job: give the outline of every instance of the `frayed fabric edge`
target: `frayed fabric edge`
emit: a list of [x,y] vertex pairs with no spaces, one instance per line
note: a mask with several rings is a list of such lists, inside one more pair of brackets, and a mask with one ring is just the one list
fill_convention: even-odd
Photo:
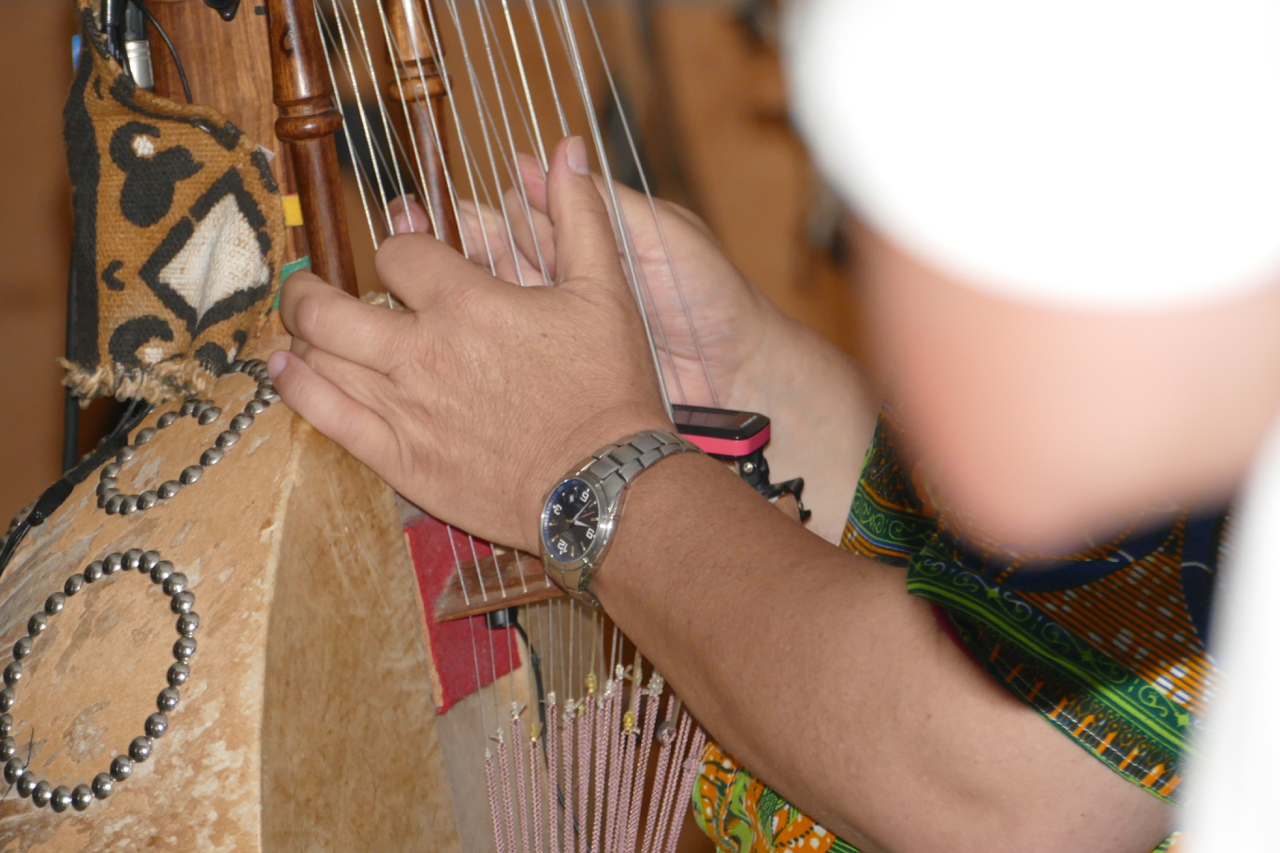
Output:
[[163,363],[143,368],[133,368],[112,364],[89,369],[60,357],[56,362],[67,371],[62,382],[79,400],[82,408],[87,406],[91,400],[100,396],[114,396],[118,399],[142,399],[155,405],[190,396],[203,395],[211,389],[217,378],[214,372],[196,362],[190,361]]

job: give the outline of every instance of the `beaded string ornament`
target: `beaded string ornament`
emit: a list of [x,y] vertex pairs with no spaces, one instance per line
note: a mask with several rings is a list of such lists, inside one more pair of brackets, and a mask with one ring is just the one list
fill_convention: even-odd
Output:
[[[177,708],[180,698],[179,689],[190,677],[190,662],[197,649],[195,634],[201,622],[195,607],[195,594],[188,589],[188,578],[155,550],[145,551],[135,548],[122,552],[115,552],[88,564],[84,570],[68,577],[62,591],[49,594],[41,611],[33,615],[27,625],[27,635],[19,639],[13,647],[13,660],[4,670],[4,688],[0,692],[0,758],[5,759],[4,780],[24,798],[30,798],[36,807],[50,806],[54,812],[64,812],[69,806],[79,811],[87,809],[94,799],[106,799],[117,784],[130,778],[134,763],[146,761],[152,753],[156,741],[169,730],[168,714]],[[63,610],[68,597],[76,595],[88,584],[94,584],[131,570],[147,575],[170,598],[170,610],[177,615],[176,628],[178,637],[171,651],[175,660],[167,672],[168,686],[161,690],[156,699],[157,710],[147,717],[143,725],[144,734],[134,738],[125,754],[114,756],[108,771],[98,773],[90,783],[55,787],[28,770],[27,763],[15,756],[16,744],[11,735],[14,723],[11,712],[16,702],[16,689],[23,675],[24,660],[33,652],[37,639]]]
[[[83,571],[67,577],[61,592],[50,593],[41,610],[28,619],[26,635],[14,642],[11,661],[3,671],[4,688],[0,689],[0,755],[5,783],[39,808],[50,807],[54,812],[85,811],[97,799],[106,799],[117,785],[130,778],[135,764],[146,761],[169,728],[169,714],[179,706],[181,688],[190,677],[190,662],[197,649],[196,632],[201,622],[187,576],[179,571],[156,550],[133,548],[90,562]],[[17,756],[13,712],[26,661],[36,648],[36,641],[66,606],[67,600],[91,584],[134,570],[146,576],[168,596],[178,636],[172,650],[174,661],[166,675],[167,685],[156,697],[156,710],[145,719],[142,734],[131,741],[125,753],[114,756],[107,771],[96,774],[90,782],[55,786],[29,769],[28,761]],[[124,467],[138,457],[138,449],[182,417],[194,417],[201,426],[215,423],[224,414],[213,402],[188,399],[179,409],[161,414],[155,426],[138,430],[131,443],[120,450],[114,461],[100,468],[97,506],[109,515],[128,515],[161,505],[200,480],[205,468],[218,464],[260,415],[279,399],[261,360],[232,362],[226,373],[243,373],[258,382],[254,397],[217,437],[214,446],[203,451],[198,463],[185,467],[179,477],[137,494],[121,494],[117,481]]]
[[242,412],[231,419],[227,429],[218,435],[214,446],[203,451],[198,463],[185,467],[176,479],[170,479],[153,488],[129,495],[121,494],[118,485],[118,476],[137,454],[139,448],[154,438],[158,431],[170,427],[182,417],[193,417],[202,425],[214,424],[222,415],[222,410],[211,401],[186,400],[178,410],[161,415],[154,426],[138,430],[132,445],[121,448],[114,463],[103,466],[97,488],[98,505],[110,515],[119,514],[125,515],[149,509],[161,501],[173,498],[185,487],[198,481],[206,468],[217,464],[239,440],[242,433],[253,424],[255,416],[262,413],[279,398],[267,373],[265,362],[255,359],[231,364],[227,373],[241,372],[254,378],[258,384],[254,399],[245,406]]

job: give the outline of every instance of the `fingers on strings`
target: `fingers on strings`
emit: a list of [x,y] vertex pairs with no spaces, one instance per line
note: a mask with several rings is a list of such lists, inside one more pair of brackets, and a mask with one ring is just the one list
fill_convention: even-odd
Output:
[[[546,212],[545,178],[537,159],[518,154],[517,163],[522,189],[510,188],[499,198],[499,210],[488,204],[465,199],[459,201],[456,218],[468,258],[508,283],[526,286],[546,284],[555,277],[554,247],[551,222]],[[394,234],[430,232],[430,216],[417,197],[410,195],[393,200],[388,206]]]
[[[305,358],[283,350],[273,354],[268,361],[268,368],[278,393],[286,404],[320,432],[344,447],[357,458],[377,471],[387,470],[394,461],[391,457],[397,446],[395,434],[387,422],[366,403],[353,398],[349,393],[312,365],[322,361],[329,370],[338,367],[333,358],[312,348]],[[360,384],[353,374],[364,369],[344,361],[346,368],[343,385],[348,388],[359,388]],[[373,374],[380,380],[387,381],[378,374]]]
[[[554,258],[540,253],[530,236],[531,230],[525,217],[513,217],[505,222],[500,213],[485,205],[465,201],[460,203],[458,219],[462,230],[472,249],[471,260],[489,270],[498,278],[511,284],[525,286],[544,285],[554,278]],[[550,223],[544,215],[534,212],[532,216],[544,219],[546,229],[550,231]],[[508,191],[504,201],[515,202],[514,191]]]
[[[561,141],[553,153],[551,174],[545,174],[536,158],[522,154],[515,156],[515,174],[520,186],[508,189],[497,201],[497,207],[468,200],[458,201],[457,219],[469,260],[509,283],[527,286],[568,279],[613,277],[617,269],[618,240],[605,203],[609,192],[602,178],[585,172],[586,148],[581,138],[571,137]],[[421,203],[411,195],[394,200],[388,208],[396,234],[429,232],[431,220]],[[653,215],[647,196],[616,184],[613,189],[626,225],[643,227]],[[396,293],[396,283],[384,278],[383,283],[412,306],[413,295]],[[574,272],[563,270],[565,246],[570,247]],[[570,149],[573,153],[576,166],[570,163]]]
[[427,234],[400,234],[384,242],[375,257],[375,266],[378,278],[393,296],[412,312],[386,312],[411,317],[414,324],[434,322],[441,316],[442,301],[461,295],[475,296],[502,287],[485,269],[461,256],[450,247]]
[[581,282],[612,283],[621,277],[617,243],[606,205],[592,177],[586,170],[586,151],[582,138],[568,137],[557,145],[551,160],[552,164],[547,180],[548,211],[554,226],[554,239],[557,262],[557,283],[575,285]]
[[287,329],[306,344],[380,373],[388,372],[398,363],[400,343],[410,331],[413,321],[412,315],[367,304],[326,283],[318,277],[307,272],[299,272],[290,277],[283,287],[280,304],[281,317]]

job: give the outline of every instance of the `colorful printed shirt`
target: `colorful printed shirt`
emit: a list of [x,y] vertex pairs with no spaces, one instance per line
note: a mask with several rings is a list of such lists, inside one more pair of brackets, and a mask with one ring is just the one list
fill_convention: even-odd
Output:
[[[1189,739],[1212,696],[1219,675],[1206,649],[1213,585],[1226,538],[1229,515],[1172,508],[1151,511],[1142,521],[1108,540],[1065,555],[1016,554],[970,536],[962,538],[935,507],[918,466],[907,461],[898,427],[887,410],[882,415],[868,453],[841,543],[844,549],[904,569],[907,591],[940,607],[969,653],[997,681],[1097,759],[1162,800],[1177,801]],[[699,825],[728,853],[771,853],[804,849],[810,853],[858,853],[854,847],[826,831],[744,769],[714,743],[708,744],[692,799]],[[1170,850],[1177,836],[1166,840],[1156,852]]]

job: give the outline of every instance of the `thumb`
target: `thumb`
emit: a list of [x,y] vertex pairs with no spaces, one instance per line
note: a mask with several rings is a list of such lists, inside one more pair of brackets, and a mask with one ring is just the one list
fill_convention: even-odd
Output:
[[590,175],[585,144],[580,137],[568,137],[560,141],[553,153],[551,168],[547,179],[548,209],[553,224],[557,274],[556,283],[570,287],[595,286],[618,281],[621,275],[617,243],[605,204]]

